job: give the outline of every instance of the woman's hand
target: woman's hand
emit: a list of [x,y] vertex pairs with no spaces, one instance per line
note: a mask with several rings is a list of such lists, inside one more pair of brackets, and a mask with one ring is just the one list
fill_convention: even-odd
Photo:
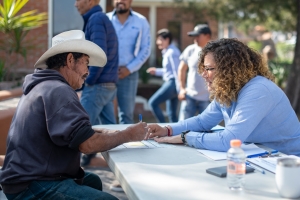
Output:
[[181,135],[178,135],[169,137],[168,136],[162,137],[155,137],[154,140],[159,143],[170,143],[177,144],[181,144],[183,143],[181,137]]
[[157,124],[148,124],[148,131],[146,135],[145,140],[150,139],[148,138],[161,137],[167,136],[168,132],[168,130],[164,127],[162,127]]
[[155,75],[156,71],[156,67],[151,67],[147,69],[146,72],[152,74],[150,75]]

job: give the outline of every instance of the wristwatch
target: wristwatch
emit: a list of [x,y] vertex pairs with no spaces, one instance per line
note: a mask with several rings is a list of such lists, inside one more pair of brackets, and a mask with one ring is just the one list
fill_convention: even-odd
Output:
[[181,133],[181,137],[183,144],[187,145],[187,143],[185,139],[185,135],[189,132],[191,131],[189,130],[185,130],[187,131],[184,131]]

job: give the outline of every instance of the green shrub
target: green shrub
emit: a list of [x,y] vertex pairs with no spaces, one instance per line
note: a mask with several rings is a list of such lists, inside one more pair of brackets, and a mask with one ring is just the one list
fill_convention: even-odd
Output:
[[291,63],[290,62],[282,61],[276,60],[278,61],[271,61],[267,64],[269,64],[270,71],[274,74],[275,78],[275,82],[279,87],[284,88],[285,88],[286,84],[286,81],[288,77],[290,71],[291,65]]
[[259,52],[261,50],[262,44],[260,42],[254,41],[249,41],[247,44],[249,47]]
[[0,61],[0,82],[3,81],[6,73],[4,66],[5,62],[1,60]]
[[146,72],[148,71],[146,70],[150,67],[148,65],[144,65],[140,68],[139,72],[139,76],[143,84],[147,84],[150,78],[150,74]]

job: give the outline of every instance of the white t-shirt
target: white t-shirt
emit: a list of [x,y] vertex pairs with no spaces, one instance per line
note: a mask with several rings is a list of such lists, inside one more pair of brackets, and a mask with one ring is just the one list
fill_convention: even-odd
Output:
[[198,68],[199,56],[201,52],[202,49],[196,44],[192,44],[185,48],[183,52],[180,56],[180,60],[184,61],[188,66],[189,70],[188,71],[186,89],[186,94],[193,98],[193,99],[201,101],[208,101],[209,99],[209,93],[206,86],[205,82],[203,78],[198,72]]

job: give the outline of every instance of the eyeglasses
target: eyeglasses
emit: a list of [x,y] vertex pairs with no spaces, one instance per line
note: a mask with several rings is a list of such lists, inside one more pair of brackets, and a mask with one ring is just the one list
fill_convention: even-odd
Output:
[[204,67],[204,69],[206,72],[215,70],[215,68],[210,68]]

